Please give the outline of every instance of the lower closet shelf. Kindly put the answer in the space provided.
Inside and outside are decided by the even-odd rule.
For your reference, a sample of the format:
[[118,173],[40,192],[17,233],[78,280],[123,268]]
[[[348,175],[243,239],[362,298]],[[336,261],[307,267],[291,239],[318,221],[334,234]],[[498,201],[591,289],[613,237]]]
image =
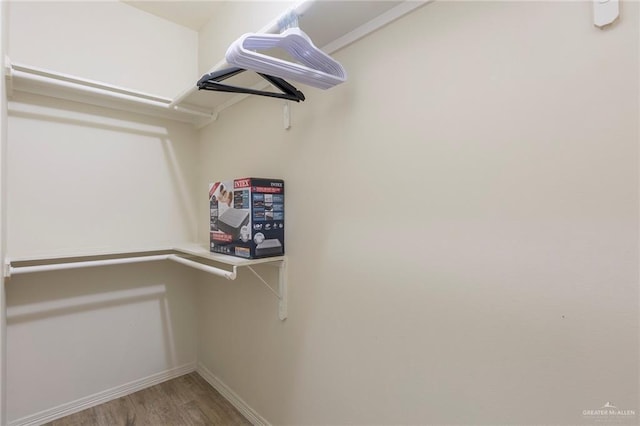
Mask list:
[[[206,248],[196,244],[186,244],[170,248],[155,248],[115,251],[106,251],[86,253],[12,258],[6,257],[3,271],[6,279],[18,274],[57,271],[55,270],[73,269],[168,260],[218,276],[234,281],[237,277],[237,269],[244,266],[278,298],[278,315],[281,320],[287,319],[287,265],[286,256],[281,256],[257,259],[246,259],[209,252]],[[274,289],[252,266],[258,264],[264,264],[278,267],[278,290]],[[231,270],[225,269],[210,265],[211,262],[232,266]]]
[[186,244],[184,245],[178,245],[173,248],[174,251],[189,255],[196,256],[200,258],[214,261],[233,266],[247,266],[265,263],[270,263],[284,261],[286,256],[278,256],[255,259],[248,259],[210,252],[207,248],[196,244]]

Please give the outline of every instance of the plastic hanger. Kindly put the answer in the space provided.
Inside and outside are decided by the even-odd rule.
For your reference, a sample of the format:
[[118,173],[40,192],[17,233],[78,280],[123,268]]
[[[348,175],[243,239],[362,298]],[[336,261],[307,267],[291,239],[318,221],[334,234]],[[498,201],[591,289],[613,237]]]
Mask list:
[[197,87],[201,90],[207,90],[234,93],[244,93],[277,98],[290,100],[298,102],[306,100],[304,94],[292,85],[280,78],[261,73],[257,73],[274,86],[282,91],[282,93],[264,91],[225,84],[220,82],[224,80],[246,71],[244,68],[232,67],[213,72],[205,75],[197,82]]
[[[279,34],[257,34],[251,33],[245,34],[231,44],[226,53],[226,60],[229,64],[269,75],[292,80],[322,89],[327,89],[346,81],[347,75],[342,65],[316,47],[307,34],[298,28],[290,28]],[[298,63],[288,61],[263,54],[256,51],[269,49],[280,48],[288,52]]]

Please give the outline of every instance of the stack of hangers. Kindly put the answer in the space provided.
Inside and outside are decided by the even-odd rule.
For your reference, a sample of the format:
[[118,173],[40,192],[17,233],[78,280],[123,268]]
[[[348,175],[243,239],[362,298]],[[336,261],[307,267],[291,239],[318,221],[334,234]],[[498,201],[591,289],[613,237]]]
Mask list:
[[[327,89],[346,81],[346,73],[343,67],[336,61],[316,47],[308,36],[298,28],[290,28],[280,34],[245,34],[231,44],[226,53],[226,59],[229,64],[282,78],[289,79],[322,89]],[[260,50],[272,49],[279,48],[288,52],[292,58],[297,60],[301,63],[296,63],[272,57],[258,52]]]
[[[299,101],[305,99],[303,93],[283,79],[289,79],[322,89],[327,89],[346,81],[347,75],[342,65],[316,47],[311,40],[303,31],[297,28],[290,28],[279,34],[245,34],[231,44],[226,53],[226,59],[229,64],[237,67],[214,72],[203,76],[197,83],[199,89],[253,94]],[[251,70],[256,72],[276,87],[283,93],[266,92],[248,88],[243,88],[227,85],[219,82],[246,70]],[[298,63],[276,58],[257,51],[278,48],[285,50]]]

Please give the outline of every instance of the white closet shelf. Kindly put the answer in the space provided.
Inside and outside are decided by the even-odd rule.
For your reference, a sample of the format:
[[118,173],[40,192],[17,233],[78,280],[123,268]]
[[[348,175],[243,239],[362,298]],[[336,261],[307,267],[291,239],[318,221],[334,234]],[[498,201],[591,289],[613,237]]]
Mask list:
[[[329,1],[307,0],[299,3],[292,9],[288,9],[256,33],[277,33],[280,29],[277,23],[286,15],[292,11],[298,16],[299,27],[327,54],[332,54],[367,35],[412,11],[432,1],[428,0],[409,1],[405,0],[382,1],[378,0],[360,1]],[[250,96],[246,94],[237,94],[199,90],[194,86],[186,90],[174,100],[173,105],[212,111],[215,120],[219,112]],[[235,85],[248,87],[258,90],[264,90],[269,85],[255,73],[244,73],[239,77],[235,77]],[[213,72],[230,66],[222,59],[208,72]],[[296,82],[291,81],[292,85],[297,86]]]
[[[215,120],[220,112],[251,95],[197,90],[196,82],[200,76],[195,76],[192,84],[174,99],[159,96],[28,65],[12,63],[7,57],[6,63],[7,93],[9,98],[14,90],[79,102],[114,109],[154,116],[192,124],[199,129]],[[326,54],[331,54],[433,0],[402,0],[332,1],[306,0],[299,3],[293,10],[299,17],[299,26]],[[269,85],[255,73],[244,73],[234,79],[234,85],[249,87],[259,90],[265,89]],[[278,22],[292,10],[288,9],[256,33],[275,33],[279,31]],[[230,66],[222,59],[209,72],[216,71]]]
[[[237,269],[244,266],[261,281],[278,299],[278,315],[281,320],[287,319],[287,262],[286,256],[281,256],[256,259],[243,259],[209,252],[206,247],[195,244],[185,244],[172,247],[152,247],[141,249],[113,250],[109,251],[93,251],[84,253],[44,255],[25,257],[5,257],[4,274],[5,278],[9,278],[13,275],[38,272],[47,272],[59,270],[84,268],[168,260],[234,281],[237,276]],[[254,270],[253,266],[260,264],[278,266],[278,290],[274,290],[260,274]],[[202,260],[231,266],[231,270],[221,268],[200,262]]]
[[172,245],[160,245],[156,246],[140,247],[122,249],[89,249],[81,251],[69,251],[69,250],[52,253],[40,253],[32,255],[27,255],[13,256],[9,255],[5,258],[10,260],[14,263],[39,263],[56,262],[68,260],[76,260],[81,258],[98,257],[104,257],[106,258],[113,257],[152,254],[165,253],[172,251],[173,249]]
[[285,256],[279,256],[256,259],[248,259],[215,253],[208,251],[207,248],[196,244],[186,244],[184,245],[178,245],[173,248],[173,250],[180,253],[200,257],[198,258],[214,261],[233,266],[250,266],[263,263],[271,263],[285,260]]
[[118,110],[138,113],[187,123],[196,124],[202,121],[209,121],[214,117],[212,112],[195,107],[191,108],[175,105],[171,99],[88,79],[28,65],[13,63],[8,57],[6,61],[5,74],[7,81],[7,94],[10,99],[14,92],[24,92],[83,103]]

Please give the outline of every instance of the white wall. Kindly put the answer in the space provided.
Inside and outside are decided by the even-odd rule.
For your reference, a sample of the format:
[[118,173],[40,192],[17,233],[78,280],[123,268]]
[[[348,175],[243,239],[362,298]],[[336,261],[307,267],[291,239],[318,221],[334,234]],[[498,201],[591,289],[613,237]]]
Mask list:
[[[280,101],[255,97],[227,110],[200,135],[200,191],[213,179],[246,176],[284,177],[286,183],[287,245],[289,260],[289,319],[278,322],[275,299],[247,272],[232,286],[203,278],[199,289],[200,361],[272,424],[591,424],[582,411],[600,408],[609,400],[622,409],[638,410],[638,130],[639,20],[637,3],[624,2],[621,22],[605,32],[593,27],[590,2],[434,2],[334,55],[348,69],[349,82],[326,92],[302,87],[308,101],[293,107],[293,129],[283,131]],[[206,199],[201,196],[200,235],[206,235]]]
[[70,2],[53,1],[29,2],[16,1],[10,2],[10,41],[8,54],[13,62],[27,64],[141,91],[160,96],[173,97],[185,90],[197,80],[197,33],[192,30],[179,26],[115,0],[102,1]]
[[8,167],[8,252],[15,257],[44,254],[165,246],[195,239],[196,219],[191,186],[196,171],[191,165],[195,161],[193,143],[196,133],[190,126],[119,112],[36,96],[16,94],[10,108]]
[[[196,131],[188,125],[34,95],[15,93],[9,106],[8,137],[7,246],[10,257],[92,252],[98,250],[121,250],[166,246],[195,239],[197,225],[194,194],[195,180]],[[196,359],[196,318],[193,307],[195,302],[192,272],[182,266],[157,263],[16,276],[7,281],[7,366],[8,418],[10,422],[61,407],[80,399],[183,366],[193,366]],[[197,34],[118,2],[11,2],[9,56],[15,61],[165,96],[174,96],[194,82],[197,76]]]

